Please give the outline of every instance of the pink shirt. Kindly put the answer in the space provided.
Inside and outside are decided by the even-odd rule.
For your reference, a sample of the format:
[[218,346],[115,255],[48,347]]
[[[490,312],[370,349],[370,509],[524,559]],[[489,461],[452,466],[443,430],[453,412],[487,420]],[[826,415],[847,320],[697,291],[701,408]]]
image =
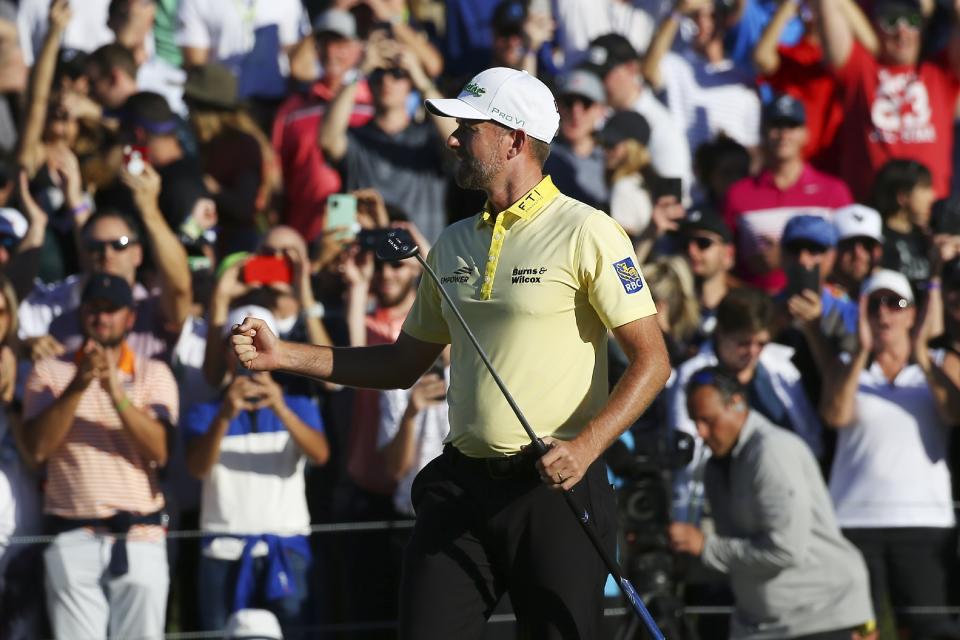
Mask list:
[[831,216],[833,210],[853,202],[851,194],[845,183],[806,165],[795,185],[782,190],[775,185],[771,172],[767,169],[754,177],[747,177],[733,184],[727,195],[723,212],[725,221],[735,236],[737,252],[736,274],[747,283],[771,293],[779,291],[785,284],[785,277],[781,269],[775,269],[765,273],[757,272],[749,266],[751,261],[762,249],[779,243],[783,230],[791,217],[801,214]]

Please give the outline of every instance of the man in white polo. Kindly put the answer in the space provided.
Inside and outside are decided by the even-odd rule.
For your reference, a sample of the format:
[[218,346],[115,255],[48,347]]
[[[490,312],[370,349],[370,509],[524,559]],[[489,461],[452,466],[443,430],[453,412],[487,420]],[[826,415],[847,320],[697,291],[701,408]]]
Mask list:
[[[452,344],[451,381],[448,392],[450,431],[443,453],[418,474],[411,491],[417,522],[406,552],[401,590],[400,639],[478,637],[501,596],[508,591],[517,614],[521,636],[542,639],[599,638],[605,566],[565,503],[561,489],[574,489],[573,499],[589,510],[597,533],[611,554],[616,544],[615,500],[599,456],[646,408],[668,379],[669,366],[653,303],[627,235],[608,215],[561,194],[541,169],[560,122],[554,97],[544,84],[523,72],[494,67],[475,76],[455,99],[427,100],[427,108],[438,116],[456,118],[458,127],[446,142],[459,160],[454,176],[461,187],[486,191],[484,210],[445,229],[427,258],[532,425],[551,449],[538,461],[524,452],[527,436],[432,280],[424,278],[400,336],[392,345],[337,350],[278,341],[262,321],[250,317],[234,329],[234,348],[242,363],[252,370],[282,369],[354,386],[406,389],[426,371],[447,344]],[[608,391],[606,352],[610,330],[631,361],[612,393]]]

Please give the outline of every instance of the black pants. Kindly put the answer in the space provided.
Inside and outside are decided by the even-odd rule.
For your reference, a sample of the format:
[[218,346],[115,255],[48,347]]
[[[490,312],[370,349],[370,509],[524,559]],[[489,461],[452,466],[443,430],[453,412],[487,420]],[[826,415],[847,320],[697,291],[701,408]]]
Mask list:
[[[606,568],[561,494],[542,484],[530,459],[509,474],[486,468],[482,461],[467,459],[449,445],[442,454],[418,474],[411,493],[418,520],[405,554],[401,591],[400,639],[407,640],[470,640],[482,637],[484,625],[503,593],[508,591],[516,613],[520,638],[557,639],[600,638]],[[574,490],[574,499],[589,510],[601,540],[613,556],[616,543],[614,496],[601,461],[596,461]]]
[[[895,610],[908,607],[947,607],[947,571],[954,561],[951,552],[954,530],[945,528],[875,528],[871,529],[844,529],[843,533],[862,553],[868,568],[873,606],[878,618],[884,602],[888,599]],[[947,638],[960,638],[960,632],[946,614],[909,613],[897,611],[896,616],[899,627],[908,627],[912,640],[923,640]]]
[[853,629],[846,628],[848,629],[842,629],[822,632],[801,636],[794,637],[790,640],[850,640],[853,636]]

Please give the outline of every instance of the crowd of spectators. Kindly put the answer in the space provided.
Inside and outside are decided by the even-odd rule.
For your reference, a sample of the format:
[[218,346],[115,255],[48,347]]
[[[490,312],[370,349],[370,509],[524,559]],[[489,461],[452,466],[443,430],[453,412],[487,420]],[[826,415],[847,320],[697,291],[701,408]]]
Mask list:
[[[881,623],[915,639],[960,638],[960,625],[948,614],[960,595],[954,500],[960,419],[960,150],[954,143],[960,92],[960,0],[63,0],[0,0],[0,638],[161,637],[165,630],[218,632],[261,623],[289,638],[314,637],[322,624],[367,629],[345,637],[392,637],[405,528],[372,526],[412,518],[412,478],[441,450],[447,424],[448,351],[410,390],[378,392],[238,369],[223,337],[246,315],[263,318],[282,339],[327,345],[372,346],[397,339],[422,275],[416,262],[382,263],[372,251],[386,227],[405,227],[426,253],[448,225],[481,212],[484,196],[454,184],[456,157],[445,144],[457,123],[425,112],[423,99],[455,96],[474,74],[493,65],[524,69],[553,87],[561,124],[544,169],[560,191],[608,213],[627,231],[654,295],[675,374],[633,432],[675,430],[693,437],[693,461],[674,476],[671,518],[700,528],[712,519],[704,482],[722,482],[689,405],[686,386],[705,366],[730,377],[756,421],[795,433],[819,464],[837,525],[866,561],[873,609]],[[313,524],[370,523],[353,534],[310,535]],[[52,536],[46,547],[17,540],[34,535]]]

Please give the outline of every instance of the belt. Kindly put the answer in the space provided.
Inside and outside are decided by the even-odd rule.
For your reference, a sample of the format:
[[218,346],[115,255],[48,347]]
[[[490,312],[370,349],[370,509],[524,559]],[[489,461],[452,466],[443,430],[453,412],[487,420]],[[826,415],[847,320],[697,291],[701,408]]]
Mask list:
[[443,453],[458,467],[494,479],[516,478],[526,476],[537,476],[535,465],[536,457],[535,453],[526,451],[509,456],[481,458],[475,458],[464,455],[451,444],[446,444]]
[[[136,514],[125,511],[118,511],[112,516],[104,518],[86,518],[76,519],[47,514],[45,518],[46,529],[49,534],[55,535],[76,529],[86,527],[107,529],[111,534],[126,534],[133,526],[142,525],[166,525],[167,515],[161,511],[149,514]],[[111,550],[111,558],[109,564],[109,571],[112,576],[120,576],[126,574],[129,568],[125,537],[120,537],[115,540]]]

